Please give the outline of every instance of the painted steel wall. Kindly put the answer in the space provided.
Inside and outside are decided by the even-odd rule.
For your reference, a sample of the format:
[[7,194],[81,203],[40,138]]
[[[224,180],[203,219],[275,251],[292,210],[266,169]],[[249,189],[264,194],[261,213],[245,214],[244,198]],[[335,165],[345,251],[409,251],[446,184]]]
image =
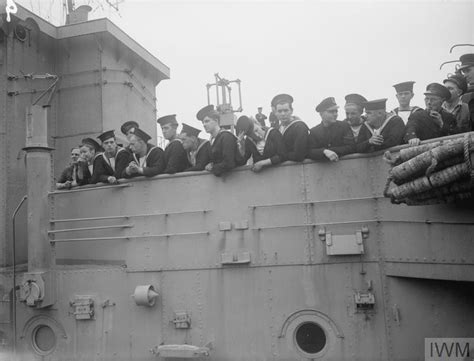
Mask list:
[[[57,360],[69,357],[75,360],[155,360],[149,350],[161,344],[212,345],[210,360],[308,360],[298,351],[294,341],[294,329],[302,322],[315,320],[325,327],[329,346],[319,360],[416,360],[423,357],[424,337],[470,337],[474,331],[471,301],[474,288],[471,282],[457,282],[473,275],[472,205],[412,207],[391,205],[381,194],[388,169],[379,155],[372,157],[352,157],[333,164],[287,164],[255,174],[246,169],[237,170],[223,179],[203,173],[160,176],[150,180],[142,179],[116,186],[59,192],[50,195],[54,205],[52,229],[58,263],[58,301],[51,311],[33,311],[20,304],[22,332],[27,336],[20,343],[21,351],[32,352],[28,337],[30,316],[41,314],[50,316],[62,326],[65,337],[58,340],[56,350],[44,359]],[[333,235],[354,235],[363,225],[369,228],[362,255],[328,255],[319,231],[323,228]],[[70,303],[78,295],[90,295],[95,301],[96,314],[93,320],[75,320]],[[153,308],[135,305],[132,296],[135,285],[153,284],[161,295]],[[375,297],[374,310],[358,312],[354,300],[355,292],[371,292]],[[222,265],[222,253],[250,252],[250,263]],[[172,321],[177,311],[187,311],[191,319],[191,329],[176,329]],[[421,275],[402,274],[412,266]],[[78,231],[63,231],[77,228],[95,228]]]

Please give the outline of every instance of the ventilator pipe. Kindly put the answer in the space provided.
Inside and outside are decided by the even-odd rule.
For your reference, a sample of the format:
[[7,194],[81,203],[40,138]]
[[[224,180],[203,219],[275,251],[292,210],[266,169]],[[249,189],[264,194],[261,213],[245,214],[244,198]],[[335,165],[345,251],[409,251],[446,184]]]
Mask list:
[[48,234],[49,220],[49,210],[48,193],[51,189],[51,179],[52,175],[51,162],[51,151],[53,148],[48,147],[47,140],[47,106],[42,106],[34,105],[28,109],[27,120],[27,135],[25,151],[26,151],[27,196],[28,198],[27,216],[28,246],[28,272],[47,271],[51,269],[53,262],[53,258]]
[[13,213],[12,220],[12,228],[13,226],[12,233],[12,265],[13,269],[12,274],[13,281],[12,300],[12,311],[13,344],[13,353],[14,361],[16,358],[16,337],[17,333],[16,310],[16,218],[17,214],[24,202],[28,198],[25,194]]
[[474,47],[474,44],[456,44],[452,46],[450,50],[450,53],[452,53],[453,49],[457,47],[464,46],[469,46]]

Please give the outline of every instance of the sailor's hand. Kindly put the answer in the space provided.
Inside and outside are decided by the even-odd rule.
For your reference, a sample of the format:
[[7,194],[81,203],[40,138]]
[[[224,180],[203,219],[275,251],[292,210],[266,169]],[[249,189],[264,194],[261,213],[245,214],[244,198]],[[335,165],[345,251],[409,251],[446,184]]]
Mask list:
[[213,168],[213,165],[214,164],[210,163],[205,166],[205,170],[211,172]]
[[369,140],[368,142],[371,144],[376,145],[382,145],[384,140],[383,136],[381,135],[376,135],[374,134]]
[[440,113],[436,111],[430,111],[430,115],[437,125],[441,128],[442,128],[443,124],[443,120]]
[[418,146],[420,143],[420,139],[418,138],[413,138],[409,140],[408,143],[411,146]]
[[254,163],[251,169],[254,172],[260,172],[262,170],[264,165],[264,161],[259,161],[255,163]]
[[333,151],[326,149],[323,152],[326,157],[327,158],[332,162],[337,162],[339,159],[337,153],[336,153]]
[[116,178],[113,176],[109,176],[107,180],[109,182],[107,183],[113,184],[118,183]]

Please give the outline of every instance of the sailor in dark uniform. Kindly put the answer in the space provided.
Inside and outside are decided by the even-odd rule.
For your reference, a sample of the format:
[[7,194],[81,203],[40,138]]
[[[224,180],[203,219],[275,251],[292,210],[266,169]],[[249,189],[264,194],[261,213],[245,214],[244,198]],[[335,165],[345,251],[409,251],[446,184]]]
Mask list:
[[259,107],[257,108],[258,112],[255,116],[255,118],[259,123],[262,127],[265,127],[265,121],[267,118],[267,116],[266,115],[262,113],[262,107]]
[[202,131],[182,122],[182,128],[181,132],[179,136],[182,141],[183,146],[186,152],[189,165],[184,171],[200,171],[204,170],[206,165],[210,163],[210,142],[204,139],[198,138],[198,134]]
[[356,146],[356,152],[363,153],[372,152],[384,149],[398,145],[402,143],[405,132],[405,125],[402,119],[393,112],[389,113],[386,112],[386,103],[387,99],[379,99],[366,102],[365,104],[365,108],[367,120],[364,122],[359,134],[359,142]]
[[355,152],[354,146],[355,144],[352,130],[347,122],[337,120],[338,112],[338,107],[333,97],[328,97],[316,106],[316,110],[320,115],[322,120],[320,124],[314,127],[310,130],[309,141],[310,147],[309,154],[309,158],[317,161],[328,160],[333,162],[338,161],[340,156]]
[[162,173],[171,174],[184,171],[188,166],[188,161],[186,153],[181,140],[178,138],[177,131],[178,124],[175,114],[161,117],[156,121],[160,124],[164,138],[169,141],[169,142],[164,151],[165,163],[165,169]]
[[115,135],[113,130],[104,132],[97,137],[101,140],[104,152],[99,155],[94,165],[94,179],[98,182],[115,184],[119,178],[121,178],[125,169],[131,161],[131,153],[117,145]]
[[163,173],[165,168],[164,151],[160,148],[148,143],[151,138],[149,135],[139,128],[134,128],[129,131],[128,139],[130,143],[130,148],[132,160],[123,172],[123,177],[128,178],[139,176],[151,177]]
[[352,131],[355,143],[358,143],[358,139],[360,130],[365,119],[363,115],[364,109],[364,105],[368,100],[360,94],[352,93],[353,94],[348,94],[345,98],[346,103],[344,107],[346,115],[346,119],[345,120],[349,125]]
[[246,116],[241,116],[237,121],[235,130],[238,136],[240,153],[244,158],[245,163],[251,158],[252,160],[252,171],[257,172],[261,171],[263,168],[278,164],[286,160],[286,150],[281,133],[275,128],[262,127],[259,122],[252,120]]
[[230,131],[221,129],[219,123],[219,114],[214,109],[214,105],[208,105],[200,110],[196,115],[197,119],[202,121],[205,131],[210,134],[211,138],[210,140],[211,146],[210,159],[210,163],[206,165],[205,170],[211,172],[216,176],[220,176],[236,167],[244,164],[243,158],[238,151],[237,140],[236,136]]
[[272,99],[271,104],[273,113],[275,114],[280,124],[280,133],[282,134],[287,152],[287,160],[298,162],[300,162],[304,160],[308,154],[309,146],[309,128],[302,120],[297,117],[293,116],[293,109],[292,105],[293,101],[293,97],[287,94],[279,94]]
[[[463,96],[462,100],[468,104],[470,112],[470,117],[472,122],[474,123],[474,54],[465,54],[460,57],[461,64],[458,70],[466,80],[468,87],[468,91]],[[474,129],[474,124],[472,124],[470,129]]]
[[62,172],[56,184],[56,189],[69,189],[72,187],[77,186],[77,179],[78,165],[80,157],[80,152],[79,147],[73,147],[71,150],[71,162],[69,166]]
[[410,145],[415,146],[419,144],[421,140],[431,139],[448,135],[459,133],[457,126],[456,118],[451,114],[442,108],[443,102],[450,99],[451,95],[449,90],[443,85],[436,83],[431,83],[426,87],[425,98],[426,110],[420,110],[413,113],[409,118],[406,129],[405,139]]
[[449,91],[451,92],[451,97],[449,101],[445,101],[442,105],[444,109],[450,113],[455,117],[457,122],[457,126],[460,132],[467,132],[471,130],[471,121],[469,108],[468,104],[462,101],[462,95],[467,92],[467,83],[465,79],[462,75],[458,74],[447,76],[449,77],[442,82]]
[[80,147],[80,151],[81,157],[79,164],[77,178],[77,184],[80,185],[90,184],[94,184],[98,181],[94,175],[95,164],[99,155],[102,150],[101,146],[94,139],[90,138],[84,138],[81,143]]
[[414,95],[413,89],[414,81],[407,81],[393,85],[396,91],[396,95],[399,105],[400,106],[393,109],[393,112],[401,118],[404,122],[406,124],[410,115],[414,112],[422,108],[415,106],[411,106],[410,103]]

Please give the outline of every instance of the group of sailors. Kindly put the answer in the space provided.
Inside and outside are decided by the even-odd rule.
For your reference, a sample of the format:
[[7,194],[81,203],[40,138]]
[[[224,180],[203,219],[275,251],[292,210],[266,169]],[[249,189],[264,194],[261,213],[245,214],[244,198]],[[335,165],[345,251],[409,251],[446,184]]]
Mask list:
[[129,121],[120,126],[129,143],[127,147],[118,146],[114,130],[106,131],[98,136],[101,144],[91,138],[83,139],[80,146],[71,150],[71,165],[64,170],[57,182],[58,190],[86,184],[105,183],[117,183],[119,178],[149,177],[161,174],[172,174],[188,171],[209,171],[218,177],[241,165],[250,164],[254,173],[287,160],[297,162],[307,159],[336,162],[342,156],[353,153],[365,153],[377,151],[405,143],[414,146],[423,140],[474,130],[474,99],[468,104],[462,101],[463,96],[468,90],[468,84],[474,84],[474,54],[466,54],[460,57],[461,64],[456,73],[440,83],[431,83],[425,88],[425,108],[410,105],[415,81],[408,81],[394,85],[399,106],[388,113],[386,107],[386,99],[368,100],[360,94],[350,94],[345,97],[346,120],[338,121],[338,107],[333,96],[323,100],[314,108],[321,118],[321,123],[311,129],[299,118],[293,114],[293,97],[288,94],[279,94],[271,100],[270,128],[265,125],[266,116],[259,110],[257,117],[240,116],[235,125],[235,132],[220,127],[220,115],[213,105],[208,105],[197,111],[196,118],[202,122],[204,130],[210,135],[210,141],[199,138],[200,130],[183,122],[179,135],[176,115],[163,116],[157,120],[168,143],[164,150],[150,143],[151,136],[141,129],[137,122]]

